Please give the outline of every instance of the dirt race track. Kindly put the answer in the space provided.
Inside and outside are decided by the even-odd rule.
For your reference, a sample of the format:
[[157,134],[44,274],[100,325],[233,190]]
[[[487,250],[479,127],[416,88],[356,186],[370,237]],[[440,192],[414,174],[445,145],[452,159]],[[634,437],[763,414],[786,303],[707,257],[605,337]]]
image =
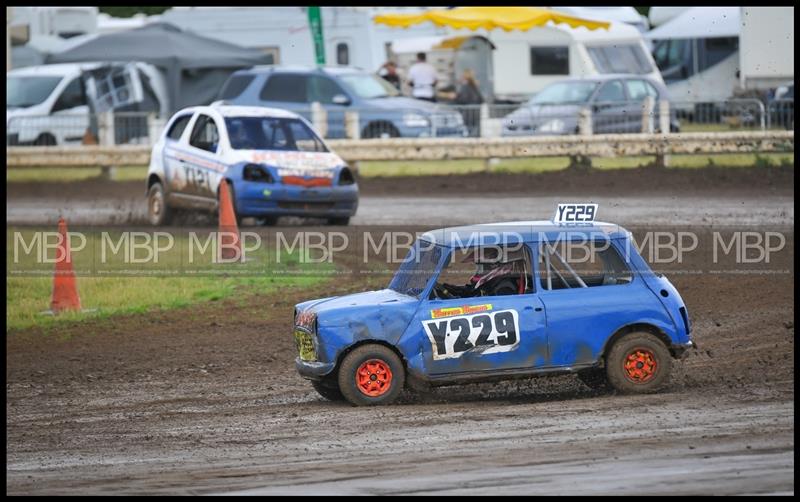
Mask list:
[[[386,278],[348,276],[311,291],[294,288],[276,294],[217,301],[173,311],[125,316],[70,325],[46,334],[36,330],[7,333],[7,494],[197,494],[220,493],[271,494],[422,494],[708,494],[794,494],[794,286],[793,173],[782,172],[777,183],[734,180],[735,188],[705,186],[709,197],[749,200],[779,196],[792,201],[780,226],[788,243],[766,268],[783,273],[668,275],[681,293],[692,318],[697,349],[675,365],[668,387],[656,395],[628,396],[593,393],[571,376],[438,389],[426,395],[404,394],[396,406],[360,409],[323,400],[294,370],[295,347],[290,330],[293,304],[306,299],[382,287]],[[683,268],[711,270],[709,252],[692,254]],[[640,196],[647,191],[633,180],[621,189]],[[591,187],[571,187],[569,195],[596,195]],[[676,186],[665,189],[678,197],[675,205],[687,205]]]

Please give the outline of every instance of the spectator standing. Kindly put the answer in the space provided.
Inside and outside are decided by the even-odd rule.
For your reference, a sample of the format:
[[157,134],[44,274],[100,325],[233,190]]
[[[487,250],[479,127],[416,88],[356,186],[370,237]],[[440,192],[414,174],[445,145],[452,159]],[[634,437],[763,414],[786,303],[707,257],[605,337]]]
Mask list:
[[401,80],[399,75],[397,72],[397,68],[396,64],[392,61],[388,61],[383,64],[379,70],[379,74],[382,78],[390,83],[399,91],[401,91]]
[[425,53],[418,53],[416,63],[410,67],[408,74],[409,82],[412,88],[412,97],[429,101],[436,101],[436,96],[435,89],[438,82],[436,70],[433,66],[426,62],[426,57]]
[[463,117],[464,121],[470,132],[470,136],[478,136],[480,131],[480,109],[478,105],[482,104],[484,100],[472,70],[466,69],[462,74],[454,101],[455,105],[462,105],[459,110]]

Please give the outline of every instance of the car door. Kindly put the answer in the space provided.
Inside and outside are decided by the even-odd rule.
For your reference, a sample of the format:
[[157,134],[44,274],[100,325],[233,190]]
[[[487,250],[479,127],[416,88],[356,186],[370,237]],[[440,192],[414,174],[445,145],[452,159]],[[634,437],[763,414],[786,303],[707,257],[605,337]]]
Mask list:
[[623,84],[621,80],[611,80],[603,84],[596,93],[593,99],[593,133],[598,134],[621,133],[631,132],[632,126],[631,122],[634,108],[628,101]]
[[60,143],[80,143],[90,125],[90,111],[82,79],[78,76],[73,78],[62,91],[54,103],[51,112],[53,124],[53,130],[60,138]]
[[619,250],[611,240],[596,240],[580,239],[573,241],[556,243],[551,246],[542,243],[537,250],[538,261],[536,282],[545,311],[547,322],[547,338],[553,366],[568,367],[595,363],[599,357],[607,339],[618,329],[648,309],[652,303],[652,294],[635,275]]
[[216,200],[216,187],[219,181],[219,175],[224,166],[220,160],[218,154],[221,148],[220,141],[220,131],[223,125],[216,122],[214,118],[204,113],[198,113],[193,125],[191,133],[188,138],[187,153],[179,159],[186,182],[185,194]]
[[[474,372],[487,373],[514,370],[525,370],[546,366],[549,359],[543,305],[533,286],[533,280],[527,280],[522,294],[494,295],[443,299],[431,297],[422,301],[412,323],[412,329],[417,331],[426,372],[433,376],[457,375]],[[447,259],[450,265],[458,261],[455,257],[457,253],[454,249]],[[443,269],[437,278],[438,283],[449,281]],[[528,263],[530,263],[530,250],[525,246]]]
[[631,117],[631,130],[627,132],[643,132],[643,121],[642,123],[644,102],[646,98],[652,97],[654,101],[653,115],[653,119],[654,130],[658,129],[659,121],[659,108],[658,104],[659,94],[657,90],[648,82],[642,79],[628,79],[624,81],[629,100],[633,104],[638,105],[638,121],[635,117]]
[[164,168],[164,176],[169,192],[174,194],[193,193],[193,187],[189,188],[184,167],[187,157],[188,138],[194,122],[195,113],[188,112],[174,118],[170,123],[163,141],[162,154],[162,164]]
[[318,102],[323,106],[327,114],[327,132],[326,137],[330,139],[340,139],[346,137],[345,114],[350,107],[351,99],[336,81],[329,77],[324,75],[311,75],[308,81],[308,97],[307,99],[309,103]]

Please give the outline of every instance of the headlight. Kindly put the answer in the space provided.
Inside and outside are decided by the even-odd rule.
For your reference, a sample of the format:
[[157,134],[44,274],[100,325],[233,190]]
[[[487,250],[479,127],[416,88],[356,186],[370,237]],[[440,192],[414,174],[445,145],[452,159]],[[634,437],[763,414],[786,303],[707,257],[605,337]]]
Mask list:
[[429,127],[430,124],[428,119],[424,116],[416,113],[406,113],[403,117],[403,122],[405,126],[410,127]]
[[563,132],[564,128],[564,122],[559,119],[554,119],[546,122],[544,124],[537,128],[537,131],[546,132],[550,132],[554,133]]

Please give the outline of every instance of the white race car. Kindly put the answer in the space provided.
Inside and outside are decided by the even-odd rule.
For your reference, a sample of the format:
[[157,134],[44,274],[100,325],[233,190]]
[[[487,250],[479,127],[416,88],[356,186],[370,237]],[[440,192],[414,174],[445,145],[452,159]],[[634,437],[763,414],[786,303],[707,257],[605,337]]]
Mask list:
[[270,108],[218,105],[185,108],[174,115],[153,147],[147,180],[148,218],[152,225],[168,225],[175,209],[202,209],[213,211],[218,207],[220,181],[225,178],[231,188],[237,218],[254,217],[265,224],[274,224],[278,216],[306,216],[327,218],[330,224],[346,225],[358,207],[358,186],[353,172],[339,156],[332,152],[304,118],[288,111]]

